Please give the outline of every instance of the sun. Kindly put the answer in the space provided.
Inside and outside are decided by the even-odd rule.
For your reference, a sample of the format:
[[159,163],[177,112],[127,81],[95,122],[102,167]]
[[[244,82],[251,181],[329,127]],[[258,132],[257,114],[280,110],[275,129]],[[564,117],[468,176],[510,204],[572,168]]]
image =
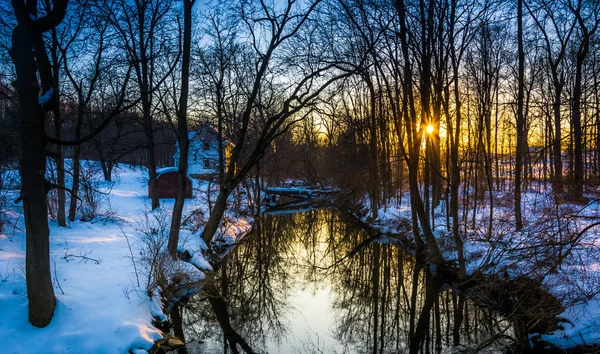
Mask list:
[[433,133],[434,129],[434,126],[432,125],[427,125],[426,130],[427,133],[429,134]]

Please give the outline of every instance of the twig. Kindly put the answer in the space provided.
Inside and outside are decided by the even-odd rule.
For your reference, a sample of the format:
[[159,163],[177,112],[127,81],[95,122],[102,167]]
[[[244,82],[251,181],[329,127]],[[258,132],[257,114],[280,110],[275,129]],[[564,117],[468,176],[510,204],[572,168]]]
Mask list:
[[81,259],[80,262],[85,261],[92,261],[96,263],[98,265],[100,265],[100,263],[98,260],[85,256],[87,255],[82,255],[64,254],[66,255],[60,258],[67,260],[65,261],[69,261],[69,258],[79,258]]
[[65,294],[60,284],[57,274],[56,267],[56,263],[54,258],[53,257],[54,269],[54,273],[57,284],[63,295]]
[[116,222],[124,236],[128,245],[129,250],[135,273],[137,282],[137,286],[140,287],[140,284],[139,277],[135,260],[133,254],[132,248],[130,243],[128,237],[124,231],[120,223],[118,221]]
[[73,190],[48,181],[46,181],[46,192],[48,192],[54,189],[58,189],[66,191],[70,193],[72,197],[76,198],[77,200],[82,201],[80,197],[75,194],[74,194]]
[[12,237],[13,239],[15,235],[17,230],[17,225],[21,217],[22,213],[19,213],[19,215],[16,220],[15,220],[13,224],[13,228],[12,235],[10,239],[12,242]]

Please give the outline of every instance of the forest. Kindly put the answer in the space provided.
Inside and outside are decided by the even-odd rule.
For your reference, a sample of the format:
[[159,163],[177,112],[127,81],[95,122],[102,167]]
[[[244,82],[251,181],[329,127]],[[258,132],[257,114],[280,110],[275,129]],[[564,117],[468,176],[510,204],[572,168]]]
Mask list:
[[[593,353],[600,347],[600,0],[183,0],[0,0],[0,325],[15,352],[228,353]],[[105,337],[116,331],[118,338],[107,348]],[[103,315],[96,309],[110,307]]]

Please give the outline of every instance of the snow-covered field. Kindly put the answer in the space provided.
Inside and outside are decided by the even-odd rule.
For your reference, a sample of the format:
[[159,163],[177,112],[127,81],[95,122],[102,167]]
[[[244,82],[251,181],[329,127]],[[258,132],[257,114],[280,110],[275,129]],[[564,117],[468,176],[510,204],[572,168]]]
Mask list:
[[[161,332],[152,326],[153,316],[162,316],[160,301],[157,296],[150,298],[147,294],[143,266],[140,261],[140,247],[139,232],[147,215],[151,216],[147,194],[147,172],[143,169],[122,167],[117,170],[118,178],[116,184],[103,186],[109,191],[110,211],[115,213],[107,220],[99,218],[90,222],[75,221],[62,228],[50,221],[51,270],[57,301],[54,317],[49,326],[39,329],[28,323],[28,305],[25,278],[25,235],[23,225],[22,204],[12,205],[7,212],[16,227],[9,227],[0,233],[0,328],[4,353],[126,353],[132,349],[150,349],[155,340],[162,338]],[[207,216],[206,199],[201,196],[206,193],[208,183],[195,181],[195,194],[193,200],[186,200],[184,216],[194,209],[201,209]],[[182,231],[180,243],[186,250],[197,251],[207,247],[196,232]],[[241,219],[231,231],[221,230],[224,234],[249,230],[251,225]],[[168,213],[173,207],[174,199],[161,199],[161,209],[157,213]],[[196,263],[203,264],[202,254],[198,252],[193,256]],[[204,276],[196,269],[190,269],[199,279]]]

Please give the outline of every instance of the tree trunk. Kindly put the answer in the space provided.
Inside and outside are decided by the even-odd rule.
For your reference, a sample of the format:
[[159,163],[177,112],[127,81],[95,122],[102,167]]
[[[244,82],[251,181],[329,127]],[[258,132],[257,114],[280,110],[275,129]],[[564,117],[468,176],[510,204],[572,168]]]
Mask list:
[[246,353],[251,354],[255,352],[248,344],[235,330],[231,324],[227,307],[228,307],[227,303],[223,297],[219,295],[217,289],[211,285],[204,288],[210,304],[214,312],[218,322],[223,332],[226,341],[230,344],[232,352],[238,353],[237,347],[240,346]]
[[556,193],[562,193],[562,171],[561,126],[561,116],[560,114],[561,102],[562,84],[555,82],[554,86],[555,90],[555,94],[553,107],[554,111],[554,124],[555,132],[553,149],[554,159],[554,181],[553,188]]
[[192,8],[195,0],[184,0],[184,22],[183,45],[182,72],[182,83],[180,95],[178,115],[178,135],[180,150],[180,157],[178,171],[178,186],[176,199],[173,211],[168,244],[168,250],[171,256],[175,259],[177,258],[177,249],[182,216],[185,199],[186,186],[188,182],[187,176],[188,164],[188,155],[189,145],[187,115],[187,111],[189,87],[189,75],[190,59],[192,27]]
[[227,187],[229,184],[222,186],[216,202],[212,210],[211,211],[209,219],[206,225],[202,234],[202,238],[208,246],[217,230],[223,215],[227,207],[227,200],[231,192]]
[[24,215],[26,231],[26,280],[29,305],[29,320],[35,327],[46,327],[52,319],[56,303],[50,272],[49,251],[50,252],[47,203],[46,161],[45,110],[38,102],[39,87],[37,79],[37,65],[32,50],[33,44],[37,40],[41,41],[41,33],[37,33],[30,23],[24,23],[19,18],[19,23],[13,31],[11,56],[16,69],[17,77],[15,84],[19,99],[19,111],[22,155],[20,172],[21,178],[21,195],[23,202]]
[[583,182],[584,178],[583,167],[583,154],[582,137],[581,114],[582,80],[582,71],[583,63],[587,53],[583,50],[581,48],[577,55],[575,78],[575,82],[573,92],[572,121],[574,149],[574,182],[572,190],[572,196],[576,199],[581,199],[583,196]]
[[144,109],[144,131],[146,138],[147,165],[149,176],[149,182],[150,188],[153,192],[150,197],[151,197],[151,205],[152,211],[160,207],[160,202],[158,196],[156,192],[158,187],[157,180],[157,169],[156,158],[154,148],[153,124],[151,115],[150,114],[150,107],[146,108],[148,109]]
[[515,227],[518,232],[523,228],[521,205],[521,184],[523,164],[522,160],[524,140],[527,138],[523,136],[525,131],[525,127],[523,107],[524,103],[524,66],[523,33],[523,0],[518,0],[518,12],[517,16],[518,28],[518,86],[517,109],[516,133],[517,137],[515,172],[515,184],[514,188],[515,202]]
[[377,152],[377,136],[376,113],[376,108],[375,101],[376,97],[374,85],[368,74],[367,73],[364,77],[368,87],[370,100],[369,113],[369,120],[370,124],[369,128],[370,136],[369,144],[370,150],[370,164],[371,166],[369,170],[370,174],[371,206],[371,216],[373,220],[376,220],[378,215],[380,191],[379,186],[379,166]]
[[[80,166],[81,146],[76,144],[73,159],[73,173],[72,194],[70,199],[69,214],[69,221],[75,221],[76,217],[77,207],[77,197],[79,192],[80,170],[81,170]],[[81,139],[81,133],[84,113],[83,98],[80,91],[79,95],[78,106],[78,113],[76,125],[75,130],[75,140]]]
[[444,282],[439,277],[439,275],[432,275],[430,271],[426,270],[425,298],[414,333],[410,341],[410,347],[409,349],[411,354],[418,354],[425,337],[429,330],[430,317],[430,313],[438,297],[439,292]]
[[[60,141],[61,137],[61,114],[59,98],[60,94],[59,87],[59,71],[60,65],[58,57],[58,42],[56,30],[52,28],[52,45],[51,49],[52,63],[52,67],[54,82],[53,86],[55,101],[53,109],[53,113],[55,133],[55,138]],[[61,145],[56,145],[56,156],[55,160],[57,172],[57,184],[63,188],[65,185],[65,174],[63,150]],[[57,192],[58,211],[57,216],[58,225],[63,227],[66,226],[66,212],[65,208],[66,200],[66,194],[64,189],[58,187]]]
[[380,283],[379,285],[380,275],[380,261],[381,247],[379,243],[375,243],[373,246],[373,258],[372,279],[372,283],[373,319],[373,331],[372,336],[373,342],[372,353],[377,354],[378,331],[379,299],[379,291]]

